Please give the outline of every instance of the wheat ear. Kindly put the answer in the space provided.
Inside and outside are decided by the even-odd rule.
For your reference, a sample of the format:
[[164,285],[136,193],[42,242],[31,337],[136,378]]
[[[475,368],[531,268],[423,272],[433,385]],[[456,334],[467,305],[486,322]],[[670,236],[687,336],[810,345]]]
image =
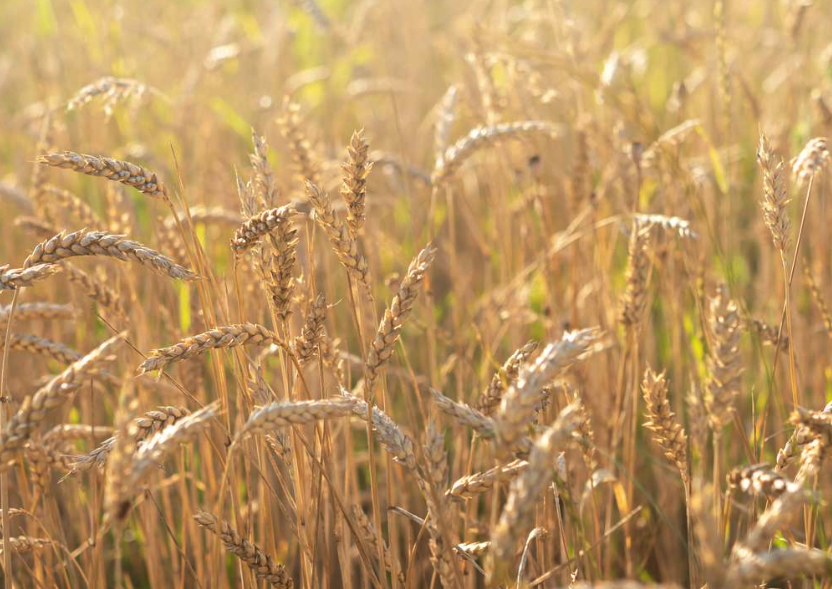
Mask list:
[[102,256],[111,257],[123,261],[133,261],[176,279],[194,280],[198,277],[191,271],[175,263],[158,252],[133,241],[125,239],[124,236],[98,231],[81,230],[70,233],[62,232],[36,246],[33,251],[24,262],[24,268],[29,268],[36,264],[51,263],[78,256]]
[[35,428],[44,420],[48,411],[63,404],[74,391],[81,387],[88,377],[99,373],[103,363],[112,359],[110,352],[123,338],[126,334],[122,333],[111,338],[83,357],[72,364],[33,395],[26,398],[14,416],[5,425],[0,435],[0,463],[8,460],[27,442]]
[[254,572],[257,578],[267,582],[276,589],[292,589],[293,581],[282,564],[277,563],[268,555],[255,545],[250,542],[233,529],[228,522],[220,520],[215,516],[201,510],[194,517],[198,524],[218,536],[226,549],[234,554]]
[[262,345],[271,344],[282,345],[280,338],[273,332],[258,324],[246,323],[221,326],[197,335],[186,338],[170,347],[152,350],[145,361],[138,368],[139,375],[155,370],[162,370],[176,362],[200,355],[210,350],[231,348],[243,345]]
[[86,175],[102,177],[130,186],[149,197],[169,200],[165,186],[158,178],[156,174],[138,165],[128,162],[106,157],[82,154],[68,151],[57,153],[51,153],[37,157],[38,162],[49,166],[72,170]]

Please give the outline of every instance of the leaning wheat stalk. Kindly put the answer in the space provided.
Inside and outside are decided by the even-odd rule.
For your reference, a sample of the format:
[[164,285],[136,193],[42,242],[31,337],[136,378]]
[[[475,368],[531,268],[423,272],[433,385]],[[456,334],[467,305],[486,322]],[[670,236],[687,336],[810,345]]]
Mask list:
[[284,234],[290,232],[289,240],[293,237],[295,232],[291,226],[291,218],[298,213],[292,203],[280,207],[266,210],[242,223],[231,242],[231,249],[238,255],[257,245],[263,237],[274,231]]
[[[174,406],[163,406],[147,412],[134,421],[130,429],[133,441],[137,447],[142,443],[160,431],[173,425],[191,413],[186,408]],[[95,466],[102,469],[107,463],[109,456],[118,443],[119,433],[114,436],[109,438],[87,455],[73,457],[70,475],[88,470]]]
[[[23,334],[10,334],[8,339],[9,341],[9,348],[12,350],[24,351],[34,355],[38,355],[53,359],[63,364],[68,365],[73,363],[81,358],[81,354],[65,345],[48,339],[33,335]],[[5,348],[5,341],[0,338],[0,349]]]
[[496,419],[496,447],[499,454],[504,456],[517,449],[520,442],[525,439],[526,429],[532,418],[541,399],[541,394],[545,387],[570,366],[592,354],[597,348],[603,333],[599,328],[590,328],[565,333],[560,341],[547,345],[533,362],[521,370],[517,380],[503,396]]
[[488,416],[498,408],[506,388],[514,383],[519,375],[521,366],[528,360],[538,347],[538,341],[529,341],[511,355],[496,374],[494,374],[490,383],[480,396],[478,403],[479,410]]
[[126,239],[122,236],[99,231],[80,230],[70,233],[62,232],[47,240],[38,244],[24,262],[23,268],[30,268],[36,264],[52,263],[76,256],[103,256],[110,257],[123,261],[133,261],[176,279],[194,280],[198,277],[191,271],[175,263],[158,252],[133,241]]
[[215,402],[177,421],[172,425],[166,427],[144,441],[133,453],[131,462],[127,488],[134,493],[147,475],[161,462],[182,444],[189,442],[201,432],[207,429],[212,421],[218,414],[217,409],[219,403]]
[[465,476],[455,481],[448,492],[452,496],[460,498],[471,498],[490,490],[499,481],[511,481],[526,469],[528,465],[528,461],[518,459],[503,465],[498,466],[483,472],[480,472]]

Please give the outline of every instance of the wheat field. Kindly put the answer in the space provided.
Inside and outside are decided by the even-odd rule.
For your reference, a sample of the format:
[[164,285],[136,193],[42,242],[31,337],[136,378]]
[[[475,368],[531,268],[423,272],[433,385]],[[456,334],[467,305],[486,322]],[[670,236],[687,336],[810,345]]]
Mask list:
[[5,0],[0,5],[0,559],[4,587],[397,589],[710,587],[832,588],[832,360],[832,247],[827,135],[832,131],[832,6],[827,0],[582,0],[223,0]]

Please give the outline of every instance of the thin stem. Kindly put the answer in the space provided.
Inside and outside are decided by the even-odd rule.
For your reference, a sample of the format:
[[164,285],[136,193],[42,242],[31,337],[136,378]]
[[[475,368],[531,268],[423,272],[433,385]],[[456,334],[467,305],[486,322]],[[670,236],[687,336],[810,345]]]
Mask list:
[[[5,589],[12,589],[12,573],[11,550],[7,542],[11,531],[9,520],[9,495],[7,474],[4,472],[0,474],[0,509],[2,509],[2,528],[4,584]],[[7,322],[2,362],[2,368],[0,368],[0,432],[5,427],[5,411],[8,400],[5,396],[5,384],[7,373],[6,368],[14,313],[18,299],[19,289],[14,292]]]

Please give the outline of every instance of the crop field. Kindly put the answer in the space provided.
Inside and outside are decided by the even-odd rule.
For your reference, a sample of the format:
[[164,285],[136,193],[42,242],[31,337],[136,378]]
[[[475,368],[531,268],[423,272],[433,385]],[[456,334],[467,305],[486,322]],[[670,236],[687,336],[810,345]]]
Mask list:
[[827,0],[1,0],[0,19],[0,572],[3,588],[637,589],[643,587],[832,589],[832,195],[827,138],[832,129],[832,4]]

